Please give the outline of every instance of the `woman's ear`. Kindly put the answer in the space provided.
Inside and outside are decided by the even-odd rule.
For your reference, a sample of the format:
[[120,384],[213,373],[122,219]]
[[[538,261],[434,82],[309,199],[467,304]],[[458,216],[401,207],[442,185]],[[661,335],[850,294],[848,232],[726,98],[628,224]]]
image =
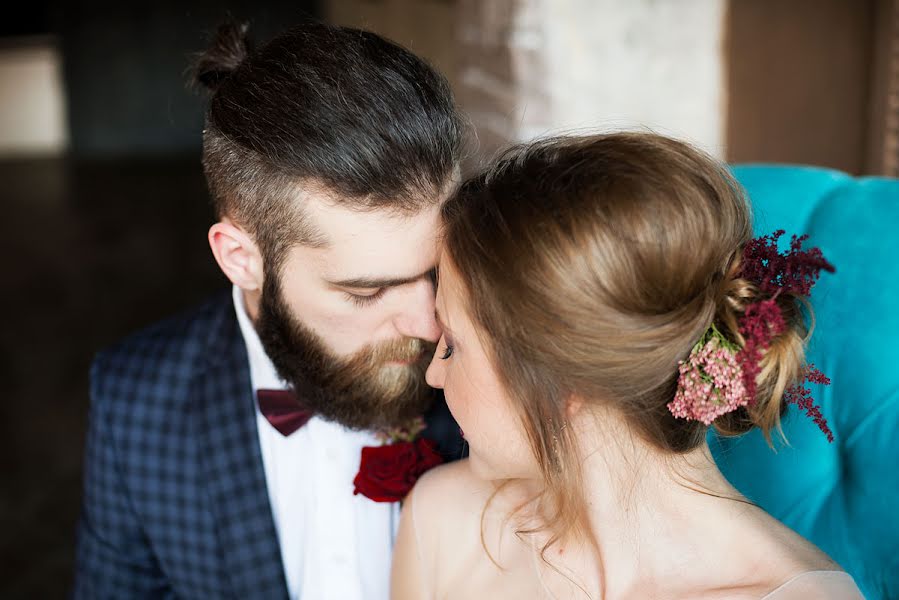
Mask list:
[[225,276],[234,284],[246,292],[255,292],[261,289],[263,282],[263,263],[261,253],[257,245],[250,235],[226,218],[211,226],[208,235],[208,240],[215,259]]
[[579,413],[585,404],[583,398],[575,394],[571,394],[566,401],[566,417],[569,421]]

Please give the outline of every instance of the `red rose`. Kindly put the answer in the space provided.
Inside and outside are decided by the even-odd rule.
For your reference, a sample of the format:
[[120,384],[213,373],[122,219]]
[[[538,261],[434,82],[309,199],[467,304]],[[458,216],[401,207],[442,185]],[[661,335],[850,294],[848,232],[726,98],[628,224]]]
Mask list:
[[391,502],[400,501],[406,496],[420,476],[428,470],[444,462],[432,440],[420,438],[414,442],[404,441],[377,447],[363,447],[361,457],[360,468],[354,480],[354,494],[361,494],[377,502]]

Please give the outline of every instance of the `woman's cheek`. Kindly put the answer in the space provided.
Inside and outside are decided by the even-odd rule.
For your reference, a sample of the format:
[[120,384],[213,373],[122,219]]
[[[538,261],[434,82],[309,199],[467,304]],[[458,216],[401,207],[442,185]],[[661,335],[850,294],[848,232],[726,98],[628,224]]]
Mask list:
[[468,435],[466,428],[466,424],[470,424],[470,402],[465,389],[452,379],[448,377],[444,387],[444,395],[449,409],[460,428]]

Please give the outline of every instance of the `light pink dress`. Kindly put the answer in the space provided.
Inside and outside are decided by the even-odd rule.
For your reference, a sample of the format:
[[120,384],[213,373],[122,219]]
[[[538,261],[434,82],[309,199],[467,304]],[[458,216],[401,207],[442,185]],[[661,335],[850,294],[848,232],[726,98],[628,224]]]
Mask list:
[[852,578],[848,573],[840,571],[809,571],[795,576],[765,596],[762,600],[803,600],[807,599],[834,600],[864,600],[864,597]]

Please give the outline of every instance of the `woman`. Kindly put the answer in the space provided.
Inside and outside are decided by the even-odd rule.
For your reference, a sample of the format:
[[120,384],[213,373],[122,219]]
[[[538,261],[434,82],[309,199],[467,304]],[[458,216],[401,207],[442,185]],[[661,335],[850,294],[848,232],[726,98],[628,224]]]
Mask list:
[[405,503],[392,571],[394,598],[769,598],[861,598],[853,579],[819,549],[740,496],[716,468],[705,440],[709,425],[734,435],[758,426],[766,436],[777,428],[787,397],[799,401],[829,434],[826,424],[796,382],[807,377],[822,383],[821,373],[804,368],[803,345],[808,333],[800,306],[821,268],[831,268],[817,250],[802,251],[800,238],[789,255],[776,254],[777,236],[751,241],[750,211],[740,190],[721,164],[682,143],[648,134],[617,134],[543,141],[508,151],[488,172],[467,182],[444,208],[445,245],[440,264],[437,310],[444,333],[428,373],[428,383],[445,391],[446,399],[470,446],[470,458],[425,474]]

